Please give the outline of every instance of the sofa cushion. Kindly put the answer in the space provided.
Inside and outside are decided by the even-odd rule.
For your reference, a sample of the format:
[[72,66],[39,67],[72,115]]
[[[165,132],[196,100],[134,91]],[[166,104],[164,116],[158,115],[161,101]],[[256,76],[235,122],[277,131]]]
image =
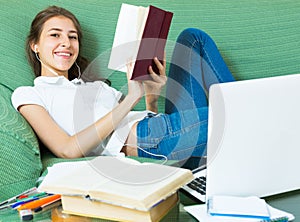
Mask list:
[[[239,80],[298,73],[300,69],[300,48],[298,44],[300,37],[300,6],[298,1],[290,0],[285,1],[277,0],[271,2],[258,0],[238,2],[227,0],[222,0],[217,2],[192,0],[186,4],[180,1],[154,0],[150,3],[175,13],[171,26],[167,45],[172,47],[180,31],[188,27],[199,28],[207,32],[214,39],[234,76]],[[82,53],[90,60],[97,59],[96,65],[102,76],[110,78],[114,87],[121,89],[126,89],[126,78],[124,74],[117,72],[113,72],[107,68],[110,50],[113,42],[113,37],[122,0],[103,1],[91,0],[75,2],[70,0],[53,2],[49,0],[37,1],[24,0],[19,2],[17,8],[14,1],[8,1],[2,4],[0,9],[1,17],[0,24],[2,29],[0,37],[0,67],[4,70],[0,74],[0,82],[13,89],[20,85],[31,85],[34,77],[26,61],[24,50],[24,41],[29,30],[30,24],[36,13],[49,5],[54,4],[67,8],[77,16],[82,26],[84,34]],[[147,6],[147,4],[136,0],[132,0],[131,4]],[[171,55],[171,50],[167,50],[168,60]],[[143,109],[143,104],[139,105],[136,109]]]
[[17,87],[23,85],[31,85],[34,77],[27,62],[25,54],[25,39],[30,27],[30,21],[25,14],[27,13],[22,4],[17,7],[14,2],[10,4],[2,4],[0,11],[1,15],[0,26],[1,24],[0,47],[1,52],[0,55],[0,65],[1,69],[0,76],[0,83],[13,90]]
[[30,126],[12,106],[10,102],[11,92],[12,91],[0,84],[0,108],[1,112],[0,119],[0,172],[0,201],[12,196],[17,193],[34,186],[37,179],[40,175],[42,167],[40,156],[38,141]]

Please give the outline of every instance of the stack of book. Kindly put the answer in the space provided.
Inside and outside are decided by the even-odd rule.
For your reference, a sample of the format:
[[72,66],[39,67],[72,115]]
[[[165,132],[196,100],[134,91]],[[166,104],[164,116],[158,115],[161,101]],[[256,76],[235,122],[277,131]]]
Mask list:
[[152,163],[142,163],[126,158],[121,158],[105,156],[101,156],[87,161],[58,163],[49,168],[47,175],[39,187],[39,190],[53,193],[61,195],[62,206],[65,213],[90,217],[102,218],[119,221],[158,221],[179,202],[177,192],[179,188],[188,183],[194,178],[192,172],[186,169]]

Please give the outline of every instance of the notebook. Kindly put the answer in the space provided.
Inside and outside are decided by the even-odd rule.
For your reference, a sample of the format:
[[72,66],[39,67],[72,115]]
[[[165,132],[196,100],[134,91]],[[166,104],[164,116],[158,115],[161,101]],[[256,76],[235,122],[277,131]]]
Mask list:
[[193,170],[195,178],[201,177],[204,184],[200,186],[195,180],[182,189],[203,202],[215,195],[252,196],[264,197],[299,189],[300,185],[300,178],[296,173],[300,167],[300,141],[299,137],[300,131],[300,74],[294,74],[285,76],[273,77],[216,84],[211,86],[209,96],[209,110],[207,154],[207,165]]

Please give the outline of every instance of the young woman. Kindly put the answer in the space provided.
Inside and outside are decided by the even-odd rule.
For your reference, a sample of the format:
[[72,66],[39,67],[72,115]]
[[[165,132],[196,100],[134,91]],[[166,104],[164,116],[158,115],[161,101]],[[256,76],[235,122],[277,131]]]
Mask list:
[[[205,155],[207,136],[207,125],[208,113],[206,96],[210,85],[217,82],[225,82],[234,80],[212,39],[205,32],[195,29],[186,29],[179,36],[175,46],[167,80],[166,73],[166,62],[160,63],[157,58],[153,58],[160,73],[155,73],[150,65],[149,72],[153,80],[141,81],[130,80],[131,64],[128,65],[128,94],[121,100],[122,94],[102,81],[86,82],[81,80],[81,73],[87,66],[87,62],[80,54],[80,49],[82,34],[79,22],[72,13],[63,8],[52,6],[37,14],[33,21],[27,40],[27,51],[29,63],[33,68],[36,77],[33,87],[26,86],[16,89],[12,97],[12,102],[15,108],[20,112],[33,128],[39,138],[56,156],[64,158],[75,158],[90,155],[118,155],[122,153],[148,157],[165,156],[171,159],[183,160],[193,156],[200,156]],[[165,113],[157,114],[157,100],[164,85],[167,87]],[[146,100],[146,110],[141,112],[131,111],[144,95]]]

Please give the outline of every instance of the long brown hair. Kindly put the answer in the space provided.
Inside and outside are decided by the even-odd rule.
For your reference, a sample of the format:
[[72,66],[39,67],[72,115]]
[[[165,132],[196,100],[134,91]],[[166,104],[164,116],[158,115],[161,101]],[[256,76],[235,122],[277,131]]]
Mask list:
[[[26,41],[26,49],[27,57],[28,61],[32,68],[34,72],[36,77],[41,76],[41,64],[37,59],[35,53],[32,51],[31,46],[32,43],[38,43],[43,27],[44,23],[48,20],[53,17],[59,16],[63,16],[70,19],[73,22],[78,34],[79,47],[81,46],[82,32],[80,24],[74,14],[67,10],[63,8],[56,6],[50,6],[38,13],[32,22],[29,34]],[[88,64],[88,60],[83,57],[79,54],[76,61],[80,68],[83,73]],[[68,76],[69,80],[71,80],[78,77],[79,74],[78,69],[74,63],[68,72]]]

